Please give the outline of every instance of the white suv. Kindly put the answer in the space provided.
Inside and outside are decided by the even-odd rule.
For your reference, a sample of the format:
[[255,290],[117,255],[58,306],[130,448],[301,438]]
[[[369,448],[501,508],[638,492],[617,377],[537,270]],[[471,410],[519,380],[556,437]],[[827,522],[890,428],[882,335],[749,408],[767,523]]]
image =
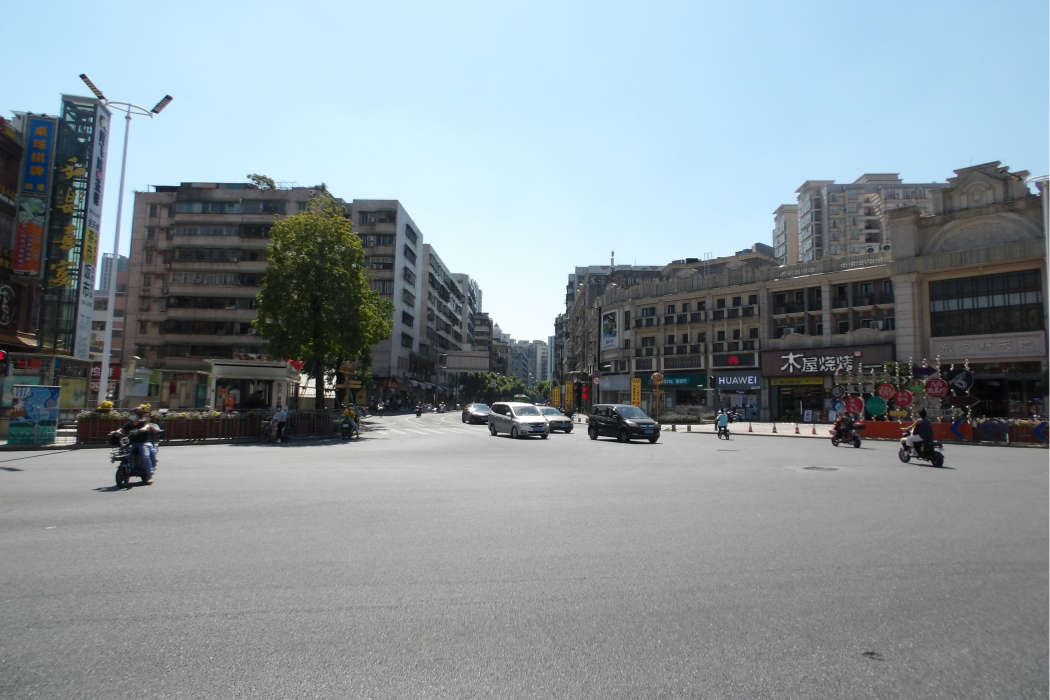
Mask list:
[[513,438],[519,438],[531,435],[539,435],[545,440],[550,434],[548,423],[536,406],[528,403],[508,402],[501,402],[493,405],[488,418],[488,426],[491,435],[496,436],[499,432],[508,433]]

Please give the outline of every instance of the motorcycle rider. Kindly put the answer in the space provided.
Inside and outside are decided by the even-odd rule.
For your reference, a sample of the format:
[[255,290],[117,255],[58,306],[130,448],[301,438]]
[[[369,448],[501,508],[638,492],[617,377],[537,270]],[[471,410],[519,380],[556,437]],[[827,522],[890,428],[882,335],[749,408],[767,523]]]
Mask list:
[[150,440],[150,434],[158,430],[149,421],[149,412],[141,406],[130,411],[127,423],[110,435],[120,435],[128,438],[134,454],[138,457],[139,463],[148,476],[142,480],[144,484],[151,484],[156,468],[156,449]]
[[724,409],[720,409],[718,416],[716,420],[716,433],[720,433],[720,431],[724,429],[728,431],[729,418],[727,414]]
[[901,440],[902,446],[909,450],[913,448],[916,453],[920,453],[921,449],[920,443],[932,444],[934,440],[932,425],[927,417],[927,413],[925,409],[918,410],[919,418],[906,429],[911,433]]
[[854,420],[852,414],[847,411],[844,411],[838,415],[834,424],[835,436],[836,440],[843,440],[854,427]]
[[415,406],[415,413],[418,418],[421,415],[422,409],[421,405],[417,402]]

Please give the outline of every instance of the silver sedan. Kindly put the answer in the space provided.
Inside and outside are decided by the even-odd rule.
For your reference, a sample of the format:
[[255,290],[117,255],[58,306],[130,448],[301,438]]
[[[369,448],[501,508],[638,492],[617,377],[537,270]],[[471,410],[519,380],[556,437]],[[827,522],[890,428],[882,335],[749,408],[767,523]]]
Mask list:
[[567,433],[571,432],[573,428],[573,421],[556,408],[547,406],[549,407],[538,407],[540,412],[547,421],[551,432],[558,430],[562,430]]

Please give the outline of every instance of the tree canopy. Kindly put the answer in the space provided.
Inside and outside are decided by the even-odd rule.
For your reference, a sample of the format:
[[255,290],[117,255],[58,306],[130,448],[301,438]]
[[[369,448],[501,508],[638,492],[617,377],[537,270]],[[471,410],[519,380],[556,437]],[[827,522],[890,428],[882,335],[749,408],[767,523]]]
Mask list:
[[[512,399],[515,395],[522,394],[528,395],[532,401],[540,402],[549,399],[548,393],[541,390],[542,381],[534,388],[530,389],[519,379],[509,377],[493,372],[469,372],[462,375],[460,382],[463,387],[464,398],[467,402],[482,401],[490,404],[496,401]],[[490,386],[494,380],[495,387]]]
[[372,290],[364,264],[363,248],[359,237],[353,233],[344,208],[328,195],[312,200],[310,207],[298,214],[281,219],[271,228],[267,267],[258,297],[258,314],[254,324],[259,334],[268,341],[269,352],[276,357],[308,361],[317,387],[318,407],[323,406],[326,369],[330,370],[342,360],[355,360],[367,355],[372,345],[391,335],[394,305]]

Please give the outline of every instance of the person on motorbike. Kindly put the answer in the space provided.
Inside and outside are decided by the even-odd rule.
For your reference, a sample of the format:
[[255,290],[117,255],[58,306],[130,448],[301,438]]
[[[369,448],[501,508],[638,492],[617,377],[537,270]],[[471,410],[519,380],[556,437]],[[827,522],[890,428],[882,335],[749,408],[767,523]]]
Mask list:
[[351,404],[346,408],[349,414],[350,424],[349,422],[350,432],[349,437],[352,439],[356,433],[357,438],[360,439],[360,435],[358,417],[358,412],[355,405]]
[[835,436],[837,440],[843,440],[854,427],[854,421],[851,413],[844,411],[838,415],[834,424]]
[[137,457],[142,468],[148,476],[142,482],[150,485],[156,469],[156,449],[150,439],[153,426],[149,421],[149,413],[144,408],[140,407],[131,410],[127,423],[110,435],[120,435],[129,439],[133,452]]
[[720,409],[716,421],[716,432],[719,432],[724,429],[728,430],[729,417],[728,416],[724,409]]
[[909,434],[901,440],[901,444],[907,449],[921,452],[922,447],[920,443],[932,444],[934,440],[932,425],[927,417],[927,413],[925,409],[919,409],[919,418],[907,428]]
[[421,415],[422,411],[422,407],[418,402],[415,407],[415,413],[417,417]]
[[273,416],[272,420],[276,422],[276,436],[278,444],[282,442],[284,435],[285,428],[288,418],[288,414],[282,405],[278,404],[277,409]]

